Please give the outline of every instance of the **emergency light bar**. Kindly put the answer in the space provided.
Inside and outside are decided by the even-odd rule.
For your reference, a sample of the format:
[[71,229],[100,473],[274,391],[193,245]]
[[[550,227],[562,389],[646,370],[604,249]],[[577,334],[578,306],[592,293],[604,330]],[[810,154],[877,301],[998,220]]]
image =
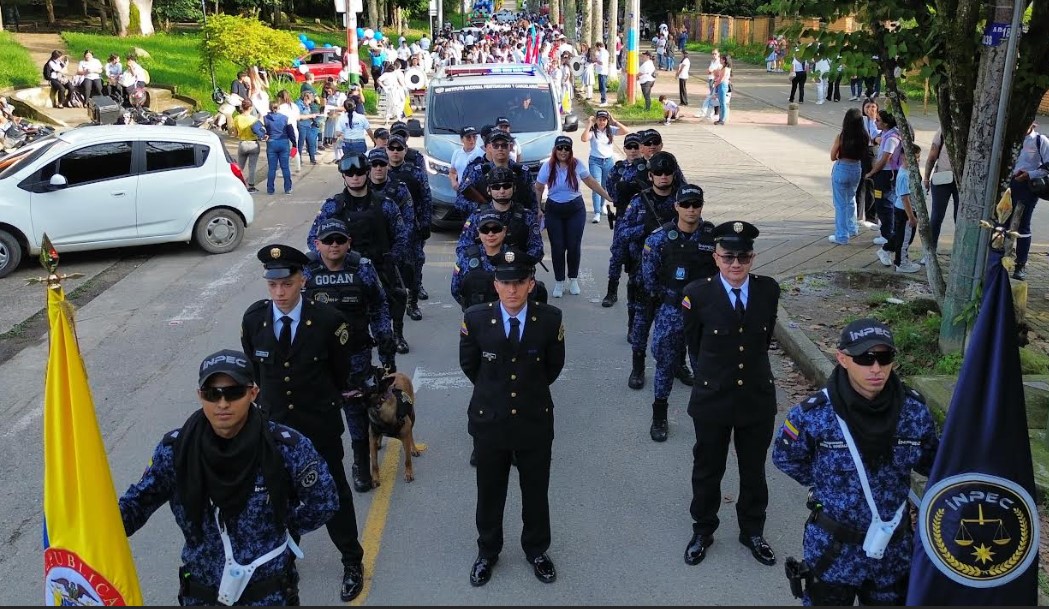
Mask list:
[[479,65],[463,67],[457,67],[451,66],[444,68],[446,76],[476,76],[499,75],[526,75],[530,76],[536,74],[535,66],[528,64],[492,64],[483,66]]

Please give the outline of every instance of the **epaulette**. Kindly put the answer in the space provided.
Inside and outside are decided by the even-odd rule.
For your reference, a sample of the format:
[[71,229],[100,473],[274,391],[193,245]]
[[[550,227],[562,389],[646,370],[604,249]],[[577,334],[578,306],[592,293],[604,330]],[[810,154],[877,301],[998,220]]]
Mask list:
[[481,303],[473,305],[467,308],[464,312],[464,317],[481,312],[490,313],[489,309],[490,310],[494,303],[489,302],[485,303]]
[[271,433],[276,442],[284,445],[293,447],[297,445],[302,437],[300,433],[290,428],[276,423],[271,430]]
[[829,399],[825,392],[821,391],[813,394],[800,403],[803,411],[808,411],[819,406],[829,403]]
[[920,392],[913,388],[909,386],[905,382],[904,388],[907,395],[924,404],[926,403],[926,398]]
[[307,251],[306,254],[307,257],[311,263],[320,261],[320,256],[318,252],[312,251]]
[[162,439],[161,443],[165,445],[174,445],[178,440],[178,436],[180,435],[181,429],[176,429],[171,431],[164,435]]
[[271,301],[267,299],[257,301],[248,307],[245,312],[245,315],[251,314],[262,310],[269,307],[271,303]]

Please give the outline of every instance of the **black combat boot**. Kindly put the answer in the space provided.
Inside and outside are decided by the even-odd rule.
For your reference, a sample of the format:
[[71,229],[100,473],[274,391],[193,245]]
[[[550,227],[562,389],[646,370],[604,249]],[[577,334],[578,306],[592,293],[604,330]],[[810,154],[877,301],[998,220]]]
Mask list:
[[668,421],[667,417],[668,405],[668,401],[665,399],[657,399],[653,402],[652,407],[653,415],[650,430],[650,435],[653,441],[658,442],[666,442],[668,434]]
[[632,389],[638,390],[644,387],[645,379],[645,351],[633,351],[632,369],[628,379],[628,386]]
[[418,321],[422,319],[422,315],[418,305],[418,294],[414,292],[409,294],[406,310],[406,314],[413,320]]
[[602,307],[607,308],[612,307],[617,302],[618,298],[617,291],[618,293],[619,279],[609,279],[608,283],[607,292],[601,303]]
[[689,368],[686,360],[687,354],[682,354],[680,363],[674,374],[677,379],[687,386],[694,386],[694,378],[692,372]]
[[417,292],[418,301],[419,300],[425,301],[428,300],[428,293],[423,285],[420,283]]
[[373,489],[373,481],[371,476],[370,461],[370,456],[368,440],[355,440],[351,442],[351,447],[354,462],[351,469],[352,482],[354,489],[359,493],[366,493]]
[[403,320],[399,322],[395,320],[393,326],[394,334],[394,338],[396,346],[395,350],[399,354],[405,354],[409,353],[409,346],[403,335]]

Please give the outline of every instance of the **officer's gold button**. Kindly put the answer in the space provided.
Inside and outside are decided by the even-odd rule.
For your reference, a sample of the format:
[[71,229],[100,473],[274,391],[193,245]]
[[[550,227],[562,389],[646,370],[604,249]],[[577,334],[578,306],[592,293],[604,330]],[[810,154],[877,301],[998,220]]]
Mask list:
[[705,380],[703,383],[704,386],[707,386],[708,384],[707,380],[706,382]]
[[763,331],[767,331],[767,326],[763,326]]
[[516,409],[512,409],[511,412],[512,415],[516,415],[517,414],[517,410]]
[[294,409],[294,405],[293,404],[289,404],[288,408],[289,410],[293,410]]
[[741,352],[744,351],[744,347],[741,345],[739,348],[740,353]]
[[510,396],[512,397],[510,398],[516,398],[517,394],[516,392],[511,392]]
[[479,412],[480,415],[483,415],[484,413],[483,409],[482,411],[481,409]]
[[290,362],[285,362],[283,366],[287,368],[290,367]]
[[743,380],[741,379],[737,381],[737,384],[740,386],[744,385],[743,384]]
[[308,326],[312,325],[312,321],[310,320],[306,320],[306,325]]
[[738,367],[740,368],[738,369],[742,369],[744,368],[744,364],[742,363],[740,363]]
[[515,363],[516,361],[516,357],[515,357],[511,359],[512,360],[510,361]]
[[545,412],[547,412],[547,414],[550,410],[549,408],[545,408]]
[[539,358],[538,356],[536,359],[537,362],[540,362],[541,360],[540,356]]
[[314,361],[318,361],[319,358],[315,356],[313,359]]
[[290,380],[290,377],[286,377],[288,376],[284,377],[284,381],[287,382],[291,381]]
[[510,380],[515,380],[517,379],[517,375],[516,374],[512,374],[510,378],[512,379]]
[[718,331],[716,328],[714,331],[715,336],[717,333],[718,335]]
[[739,333],[742,333],[743,332],[743,328],[742,325],[739,329]]
[[286,391],[286,395],[289,396],[293,395],[292,394],[292,391],[288,390],[290,391]]

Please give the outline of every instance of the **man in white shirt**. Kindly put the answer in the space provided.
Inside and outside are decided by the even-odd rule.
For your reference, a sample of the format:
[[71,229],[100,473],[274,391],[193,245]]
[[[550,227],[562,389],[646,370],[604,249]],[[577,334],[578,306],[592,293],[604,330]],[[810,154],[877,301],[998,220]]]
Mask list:
[[830,63],[828,59],[824,57],[820,57],[816,62],[814,68],[816,79],[816,83],[817,105],[825,103],[828,74],[831,69]]
[[430,50],[431,42],[425,33],[418,42],[418,44],[423,52],[427,52]]
[[595,72],[597,76],[600,95],[600,107],[607,107],[607,84],[611,59],[610,54],[603,42],[599,41],[596,44],[597,51],[595,54]]
[[677,75],[679,87],[679,94],[680,104],[684,106],[688,105],[687,83],[689,76],[690,60],[687,51],[681,50],[681,60],[677,70]]
[[655,73],[656,69],[652,59],[652,55],[650,51],[644,51],[642,55],[642,62],[639,67],[637,83],[640,85],[645,101],[645,110],[651,109],[651,92],[655,79]]

